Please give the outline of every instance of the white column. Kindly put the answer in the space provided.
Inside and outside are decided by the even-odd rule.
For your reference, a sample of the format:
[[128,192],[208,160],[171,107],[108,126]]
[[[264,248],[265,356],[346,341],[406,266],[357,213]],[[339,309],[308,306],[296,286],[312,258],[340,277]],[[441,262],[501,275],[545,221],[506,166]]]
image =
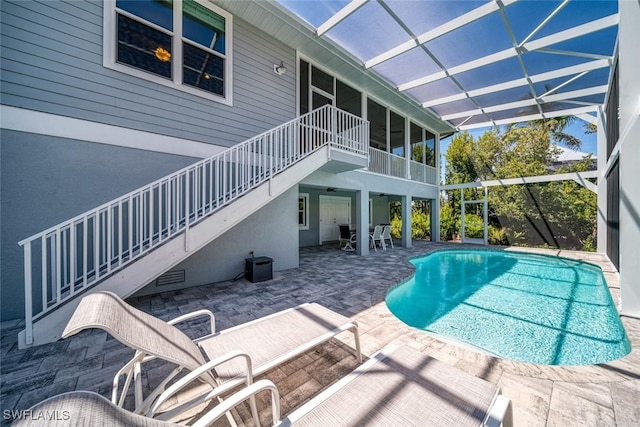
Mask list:
[[358,255],[364,256],[369,254],[369,191],[365,189],[356,192],[356,228],[357,232],[356,251]]
[[440,242],[440,191],[437,198],[431,200],[430,224],[431,234],[431,240],[434,242]]
[[484,187],[484,196],[483,211],[484,233],[483,235],[484,239],[484,246],[488,245],[488,187]]
[[606,126],[604,113],[601,109],[597,115],[598,119],[597,130],[597,171],[598,169],[597,186],[598,190],[597,197],[597,252],[607,254],[607,184],[605,175],[607,162],[607,153]]
[[637,76],[637,71],[640,67],[640,51],[638,47],[638,35],[637,30],[640,25],[640,4],[636,1],[619,1],[619,9],[620,21],[619,25],[620,115],[620,225],[620,281],[622,314],[640,318],[640,264],[638,253],[638,244],[640,240],[640,179],[640,109],[640,82]]
[[437,182],[440,183],[441,177],[441,171],[440,150],[440,135],[436,133],[435,137],[434,152],[435,165],[437,173]]
[[404,129],[405,141],[405,177],[408,179],[412,179],[411,174],[410,165],[410,161],[412,154],[410,151],[410,121],[409,117],[404,117],[404,121],[405,125]]
[[408,248],[412,247],[412,211],[411,206],[412,198],[409,194],[402,197],[402,246]]

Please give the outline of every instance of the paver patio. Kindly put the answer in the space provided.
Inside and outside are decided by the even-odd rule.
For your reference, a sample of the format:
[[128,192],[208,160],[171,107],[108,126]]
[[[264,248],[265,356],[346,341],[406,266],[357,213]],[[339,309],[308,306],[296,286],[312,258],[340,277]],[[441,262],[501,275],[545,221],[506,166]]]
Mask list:
[[[204,307],[215,312],[217,329],[222,329],[306,302],[317,302],[358,321],[360,326],[363,352],[368,356],[390,343],[404,343],[454,366],[499,385],[505,395],[513,400],[515,426],[640,426],[640,320],[622,316],[622,320],[634,348],[628,356],[610,363],[593,366],[567,367],[541,366],[492,357],[471,348],[457,345],[404,325],[391,314],[384,303],[385,292],[395,284],[410,276],[414,270],[408,258],[458,244],[415,241],[412,248],[398,248],[362,257],[327,246],[300,249],[300,268],[274,273],[274,280],[254,284],[244,280],[218,283],[151,296],[132,298],[127,302],[164,320]],[[92,390],[109,397],[114,374],[134,353],[102,331],[87,331],[59,342],[23,350],[17,349],[16,334],[23,326],[15,322],[3,322],[0,341],[1,372],[0,410],[24,409],[49,396],[72,390]],[[333,340],[266,374],[282,391],[283,413],[288,413],[357,366],[357,362],[345,346],[352,344],[347,333],[340,340]],[[602,266],[615,302],[619,295],[617,275],[605,256],[589,253],[531,249],[570,258],[583,259]],[[168,373],[169,366],[159,362],[152,362],[146,384],[150,385]],[[184,328],[189,335],[198,336],[206,333],[206,322],[190,321]],[[240,409],[235,415],[240,425],[248,415]],[[260,400],[260,405],[267,406],[267,401]]]

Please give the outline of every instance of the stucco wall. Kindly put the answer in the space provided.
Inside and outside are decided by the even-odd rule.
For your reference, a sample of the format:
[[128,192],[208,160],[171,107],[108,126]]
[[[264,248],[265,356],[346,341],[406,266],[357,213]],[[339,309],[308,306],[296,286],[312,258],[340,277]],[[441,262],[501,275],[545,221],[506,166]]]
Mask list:
[[298,195],[297,187],[294,187],[194,254],[170,271],[185,270],[186,282],[167,286],[157,286],[153,283],[141,290],[137,295],[151,294],[168,290],[214,283],[232,279],[245,271],[245,260],[253,250],[255,257],[266,256],[273,259],[273,271],[283,270],[298,267],[298,257],[297,201]]
[[73,217],[188,165],[193,163],[198,159],[106,145],[5,130],[0,130],[0,172],[1,176],[0,225],[1,258],[0,263],[1,310],[2,320],[22,317],[24,312],[23,256],[19,241]]

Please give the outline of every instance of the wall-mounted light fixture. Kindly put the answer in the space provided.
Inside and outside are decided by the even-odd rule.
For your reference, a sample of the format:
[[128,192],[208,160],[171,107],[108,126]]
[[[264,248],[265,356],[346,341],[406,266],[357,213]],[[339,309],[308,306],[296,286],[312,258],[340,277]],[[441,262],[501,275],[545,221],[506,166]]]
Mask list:
[[273,68],[275,73],[279,75],[283,75],[287,73],[287,71],[288,71],[283,62],[282,60],[278,66],[278,64],[274,64]]

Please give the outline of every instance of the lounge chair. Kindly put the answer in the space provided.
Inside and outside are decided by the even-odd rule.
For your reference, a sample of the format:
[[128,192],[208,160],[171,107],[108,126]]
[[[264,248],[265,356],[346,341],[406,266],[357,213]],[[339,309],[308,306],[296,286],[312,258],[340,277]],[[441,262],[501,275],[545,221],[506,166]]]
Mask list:
[[[157,398],[183,368],[190,372],[167,390],[173,394],[196,379],[207,383],[214,389],[222,384],[226,390],[251,380],[247,372],[259,375],[347,330],[354,334],[356,358],[361,362],[361,355],[357,323],[318,304],[308,303],[248,322],[219,332],[215,332],[215,317],[209,310],[200,310],[180,317],[169,322],[164,322],[129,305],[116,295],[109,292],[96,292],[83,298],[63,332],[65,338],[89,328],[102,328],[123,344],[136,350],[135,356],[114,376],[112,402],[120,406],[124,404],[125,398],[133,380],[135,401],[134,413],[154,416],[161,403]],[[177,364],[176,369],[151,392],[143,397],[141,372],[142,364],[156,358]],[[212,334],[193,340],[173,325],[199,316],[209,316]],[[122,376],[126,376],[122,388],[119,382]]]
[[[118,427],[170,427],[179,425],[135,414],[117,406],[107,399],[97,393],[86,391],[75,391],[54,396],[39,403],[28,410],[22,418],[16,420],[12,425],[16,427],[41,427],[45,426],[68,427],[103,426]],[[201,423],[194,423],[193,426],[200,427],[208,425]]]
[[270,380],[261,380],[231,396],[198,420],[206,424],[216,420],[239,403],[264,390],[271,391],[273,425],[281,427],[296,426],[360,426],[364,425],[403,426],[442,426],[463,427],[468,426],[511,427],[513,423],[511,401],[500,394],[500,390],[496,385],[466,373],[406,346],[389,346],[376,354],[361,366],[283,419],[279,421],[279,395],[276,387]]
[[[282,427],[295,426],[347,426],[366,425],[443,426],[464,427],[468,426],[511,427],[513,423],[510,399],[501,395],[498,386],[468,374],[408,347],[389,346],[376,354],[368,361],[280,421],[279,393],[276,386],[269,380],[261,380],[235,393],[197,419],[193,426],[211,425],[240,403],[253,397],[258,393],[267,390],[271,392],[271,413],[274,426]],[[87,392],[72,392],[50,398],[31,408],[31,414],[55,414],[68,419],[57,426],[96,425],[161,427],[173,425],[133,414],[118,407],[95,393]],[[21,427],[42,426],[42,421],[13,424]]]

